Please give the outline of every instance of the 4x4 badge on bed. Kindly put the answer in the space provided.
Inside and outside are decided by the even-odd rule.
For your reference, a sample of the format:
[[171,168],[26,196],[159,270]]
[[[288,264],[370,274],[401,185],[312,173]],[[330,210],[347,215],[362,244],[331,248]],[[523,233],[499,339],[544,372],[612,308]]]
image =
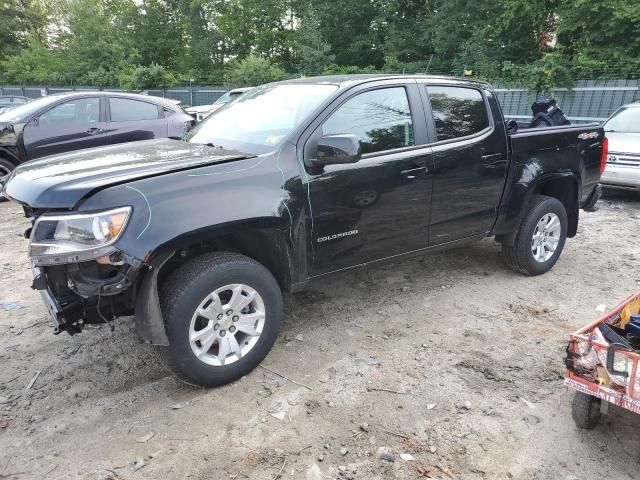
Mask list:
[[591,132],[587,133],[582,133],[578,135],[578,138],[582,140],[585,140],[598,138],[598,132]]

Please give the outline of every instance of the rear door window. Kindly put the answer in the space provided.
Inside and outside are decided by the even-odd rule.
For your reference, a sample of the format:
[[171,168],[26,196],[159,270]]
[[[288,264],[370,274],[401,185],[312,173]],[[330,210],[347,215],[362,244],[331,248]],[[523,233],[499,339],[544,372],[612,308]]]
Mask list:
[[427,91],[431,107],[436,130],[437,141],[441,141],[464,137],[477,134],[490,126],[488,114],[482,93],[478,90],[472,88],[441,86],[427,86]]
[[160,118],[159,110],[157,105],[146,102],[125,98],[109,97],[110,116],[111,122],[137,121],[142,120],[151,120]]

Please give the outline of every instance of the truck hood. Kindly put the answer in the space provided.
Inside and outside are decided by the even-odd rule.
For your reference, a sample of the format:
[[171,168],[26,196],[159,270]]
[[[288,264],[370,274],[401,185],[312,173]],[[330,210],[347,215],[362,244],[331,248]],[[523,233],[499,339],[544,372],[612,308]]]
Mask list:
[[609,140],[609,153],[625,153],[640,154],[640,133],[607,132],[604,133]]
[[252,157],[253,155],[240,152],[221,149],[199,144],[167,139],[149,140],[88,149],[43,158],[27,162],[19,166],[6,178],[3,192],[5,196],[24,205],[36,209],[71,209],[83,198],[93,192],[109,186],[176,171]]

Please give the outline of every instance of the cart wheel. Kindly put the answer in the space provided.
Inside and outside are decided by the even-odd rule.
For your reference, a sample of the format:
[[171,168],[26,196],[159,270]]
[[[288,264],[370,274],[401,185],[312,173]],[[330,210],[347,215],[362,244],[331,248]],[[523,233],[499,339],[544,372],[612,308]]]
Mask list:
[[592,429],[599,423],[600,417],[600,399],[580,392],[576,392],[573,402],[572,409],[572,416],[576,425],[580,428],[585,429]]

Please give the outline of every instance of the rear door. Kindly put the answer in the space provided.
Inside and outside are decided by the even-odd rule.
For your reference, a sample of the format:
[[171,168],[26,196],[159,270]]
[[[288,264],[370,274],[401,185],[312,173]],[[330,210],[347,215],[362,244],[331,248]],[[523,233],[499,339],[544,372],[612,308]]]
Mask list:
[[134,141],[146,140],[156,138],[164,138],[168,136],[168,120],[164,117],[163,108],[149,101],[114,96],[107,99],[107,129],[109,137],[109,143],[113,144]]
[[311,219],[312,276],[390,257],[426,247],[428,218],[431,190],[431,180],[428,172],[431,167],[431,151],[426,145],[426,125],[423,108],[416,82],[384,82],[360,86],[341,96],[323,116],[305,147],[305,159],[314,158],[317,141],[324,135],[341,134],[354,134],[359,138],[363,153],[361,161],[353,164],[327,165],[320,171],[307,170],[308,191]]
[[425,103],[433,153],[434,167],[432,172],[433,188],[429,229],[429,245],[435,245],[490,232],[495,221],[508,167],[508,146],[506,132],[497,103],[491,91],[471,84],[424,84],[420,86]]
[[23,133],[24,146],[29,160],[49,155],[98,146],[102,144],[105,126],[103,107],[99,97],[81,97],[71,99],[55,105],[31,120],[26,126]]

